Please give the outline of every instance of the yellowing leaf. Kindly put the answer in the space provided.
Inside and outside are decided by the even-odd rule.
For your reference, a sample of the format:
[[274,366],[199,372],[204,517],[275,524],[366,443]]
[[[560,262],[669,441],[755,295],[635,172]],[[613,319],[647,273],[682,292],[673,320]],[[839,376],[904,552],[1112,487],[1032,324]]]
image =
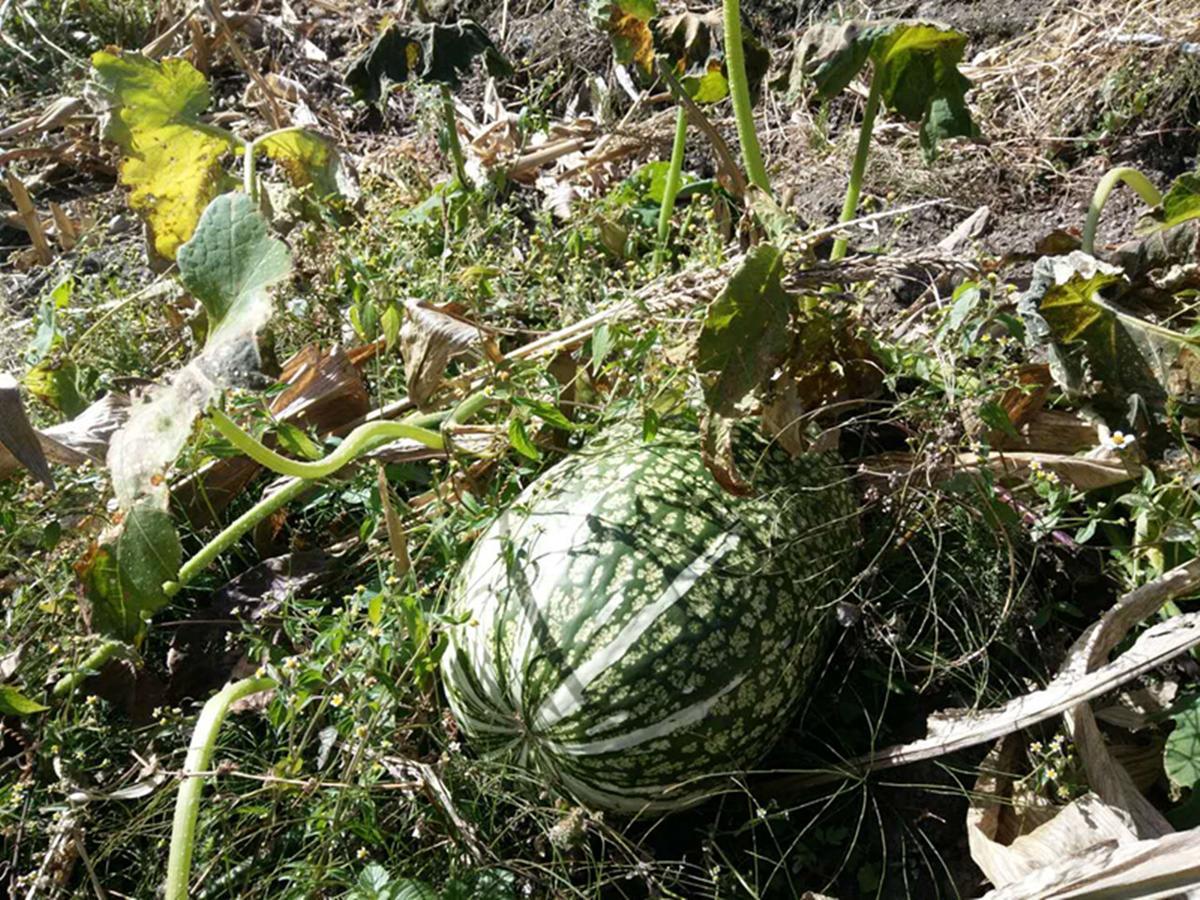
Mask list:
[[224,130],[202,123],[199,118],[209,106],[210,96],[204,76],[183,59],[166,59],[159,63],[136,53],[99,51],[91,57],[98,81],[113,107],[104,135],[122,148],[124,158],[120,168],[120,181],[131,189],[129,204],[148,220],[156,252],[173,260],[179,246],[190,238],[205,207],[223,189],[226,178],[219,164],[221,157],[235,147],[235,138]]
[[257,145],[284,170],[293,186],[299,189],[311,186],[315,198],[323,199],[333,195],[351,197],[353,189],[346,177],[336,145],[323,136],[307,129],[296,128],[275,133],[259,141]]
[[656,0],[593,0],[590,6],[589,14],[594,24],[608,34],[613,45],[615,61],[623,65],[635,64],[641,72],[648,74],[652,71],[654,58],[654,38],[648,23],[657,12]]

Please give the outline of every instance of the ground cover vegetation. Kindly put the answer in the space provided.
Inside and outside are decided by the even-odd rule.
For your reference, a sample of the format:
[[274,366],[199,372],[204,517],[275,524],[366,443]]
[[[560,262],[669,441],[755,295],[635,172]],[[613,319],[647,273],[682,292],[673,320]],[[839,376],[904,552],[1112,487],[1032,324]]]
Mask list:
[[726,1],[707,9],[651,0],[351,4],[13,0],[0,4],[0,882],[12,897],[682,898],[1162,896],[1200,883],[1200,499],[1197,494],[1200,250],[1200,25],[1189,2],[851,4]]

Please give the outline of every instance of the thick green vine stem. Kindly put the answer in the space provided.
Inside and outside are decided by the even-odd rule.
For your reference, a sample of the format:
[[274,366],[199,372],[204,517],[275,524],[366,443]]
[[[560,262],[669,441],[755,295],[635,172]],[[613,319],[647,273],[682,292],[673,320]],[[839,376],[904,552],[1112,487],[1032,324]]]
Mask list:
[[469,192],[472,188],[472,184],[466,175],[465,160],[457,129],[457,122],[453,97],[449,87],[443,83],[441,87],[441,102],[444,124],[447,131],[447,144],[451,154],[456,176],[462,189]]
[[[877,73],[873,73],[859,134],[849,182],[839,223],[849,222],[855,217],[870,148],[874,124],[881,98],[881,79]],[[844,257],[848,248],[848,240],[843,237],[836,239],[831,254],[831,260],[838,260]]]
[[242,429],[220,410],[214,408],[210,414],[213,422],[222,435],[244,454],[266,468],[283,475],[312,480],[326,477],[352,461],[363,451],[379,441],[404,438],[414,440],[434,449],[444,449],[444,441],[440,433],[408,422],[378,421],[363,424],[351,431],[337,448],[320,460],[308,462],[296,461],[283,456],[268,448]]
[[654,267],[655,273],[660,269],[664,260],[670,231],[670,224],[682,178],[682,170],[685,154],[688,123],[686,109],[680,105],[677,110],[676,126],[673,147],[662,198],[658,222],[657,245],[654,256]]
[[114,658],[127,657],[134,653],[129,644],[119,640],[111,639],[103,642],[82,661],[79,666],[59,679],[52,691],[54,697],[63,698],[68,696],[83,682],[101,669],[107,663]]
[[747,177],[750,182],[770,195],[770,186],[756,132],[748,81],[745,68],[739,0],[723,0],[725,43],[725,60],[732,104]]
[[1116,167],[1105,174],[1098,183],[1088,210],[1082,237],[1082,249],[1089,254],[1094,255],[1096,233],[1102,211],[1112,191],[1118,182],[1123,182],[1135,191],[1150,206],[1158,206],[1162,201],[1161,192],[1139,171],[1131,167]]
[[204,771],[210,766],[219,730],[232,704],[241,698],[275,687],[275,680],[265,677],[252,677],[228,684],[206,703],[198,719],[186,757],[175,808],[169,853],[165,897],[169,900],[183,900],[187,898],[199,805],[204,783],[203,775],[197,774]]

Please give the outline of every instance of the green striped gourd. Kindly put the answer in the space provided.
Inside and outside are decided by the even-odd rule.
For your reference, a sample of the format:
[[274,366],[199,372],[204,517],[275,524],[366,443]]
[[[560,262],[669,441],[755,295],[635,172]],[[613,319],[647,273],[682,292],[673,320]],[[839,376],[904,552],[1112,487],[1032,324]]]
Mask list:
[[648,443],[628,435],[561,462],[528,487],[476,543],[455,583],[451,608],[471,621],[453,629],[441,666],[446,693],[457,720],[480,752],[508,758],[589,807],[625,812],[682,808],[732,785],[728,776],[753,765],[770,748],[826,656],[825,633],[834,616],[831,607],[846,586],[857,533],[853,496],[832,459],[816,455],[793,460],[780,451],[743,461],[743,472],[753,471],[757,495],[738,499],[722,491],[701,461],[694,434],[672,431]]

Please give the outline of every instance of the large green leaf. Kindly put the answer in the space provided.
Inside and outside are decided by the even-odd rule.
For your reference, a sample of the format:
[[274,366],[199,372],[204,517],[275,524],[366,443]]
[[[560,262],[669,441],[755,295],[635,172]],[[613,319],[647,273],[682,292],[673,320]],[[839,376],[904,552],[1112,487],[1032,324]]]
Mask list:
[[1192,220],[1200,218],[1200,172],[1184,173],[1176,179],[1164,195],[1159,210],[1144,219],[1139,230],[1144,233],[1162,231]]
[[391,23],[352,64],[346,75],[346,81],[357,98],[372,102],[382,97],[385,82],[400,83],[413,79],[443,84],[457,89],[462,74],[469,70],[474,59],[481,55],[490,74],[500,78],[511,74],[511,66],[481,27],[469,18],[449,24],[419,23]]
[[231,134],[200,120],[211,100],[205,77],[184,59],[166,59],[159,63],[139,54],[105,50],[92,55],[96,79],[112,108],[104,136],[120,145],[124,154],[119,173],[123,183],[132,189],[129,204],[148,220],[156,252],[173,260],[180,245],[190,237],[204,208],[227,184],[219,160],[238,143]]
[[206,210],[191,241],[179,249],[180,279],[208,312],[209,333],[202,353],[151,394],[150,401],[135,405],[125,426],[113,437],[107,458],[120,508],[127,509],[142,497],[152,497],[165,506],[166,496],[165,475],[190,436],[195,419],[223,386],[246,384],[259,365],[255,335],[274,311],[268,290],[289,275],[292,264],[285,244],[268,234],[267,223],[246,194],[235,193],[218,196]]
[[613,46],[615,60],[622,65],[633,65],[644,74],[649,74],[653,69],[655,39],[650,28],[650,22],[658,12],[656,0],[590,0],[588,8],[589,16],[593,24],[608,35]]
[[[655,51],[665,55],[674,67],[683,87],[697,104],[718,102],[729,94],[724,54],[724,20],[722,8],[717,8],[703,13],[685,12],[657,19],[652,24]],[[744,64],[752,98],[756,99],[770,64],[770,54],[747,30],[743,29]]]
[[740,415],[742,402],[759,387],[787,356],[791,341],[788,327],[796,299],[781,286],[782,254],[772,245],[763,243],[753,249],[722,292],[709,307],[697,344],[696,367],[701,379],[707,404],[715,412],[728,418]]
[[177,577],[182,555],[180,543],[168,514],[150,503],[139,503],[129,510],[115,532],[101,541],[78,567],[85,591],[89,624],[93,631],[130,642],[140,639],[146,620],[165,605],[168,600],[162,584]]
[[1172,366],[1183,351],[1194,353],[1200,341],[1129,314],[1101,293],[1121,283],[1120,269],[1105,264],[1078,250],[1062,257],[1045,257],[1036,262],[1030,290],[1020,298],[1019,307],[1030,342],[1046,350],[1055,379],[1069,392],[1092,397],[1100,409],[1124,416],[1130,414],[1131,406],[1152,410],[1161,409],[1167,398],[1166,387]]
[[957,68],[965,50],[966,36],[944,25],[913,20],[889,20],[867,24],[819,25],[811,27],[797,47],[792,79],[801,71],[812,78],[821,97],[830,98],[844,89],[870,58],[883,105],[909,120],[920,123],[920,141],[928,157],[935,156],[939,139],[955,136],[971,136],[977,133],[964,99],[970,83]]

